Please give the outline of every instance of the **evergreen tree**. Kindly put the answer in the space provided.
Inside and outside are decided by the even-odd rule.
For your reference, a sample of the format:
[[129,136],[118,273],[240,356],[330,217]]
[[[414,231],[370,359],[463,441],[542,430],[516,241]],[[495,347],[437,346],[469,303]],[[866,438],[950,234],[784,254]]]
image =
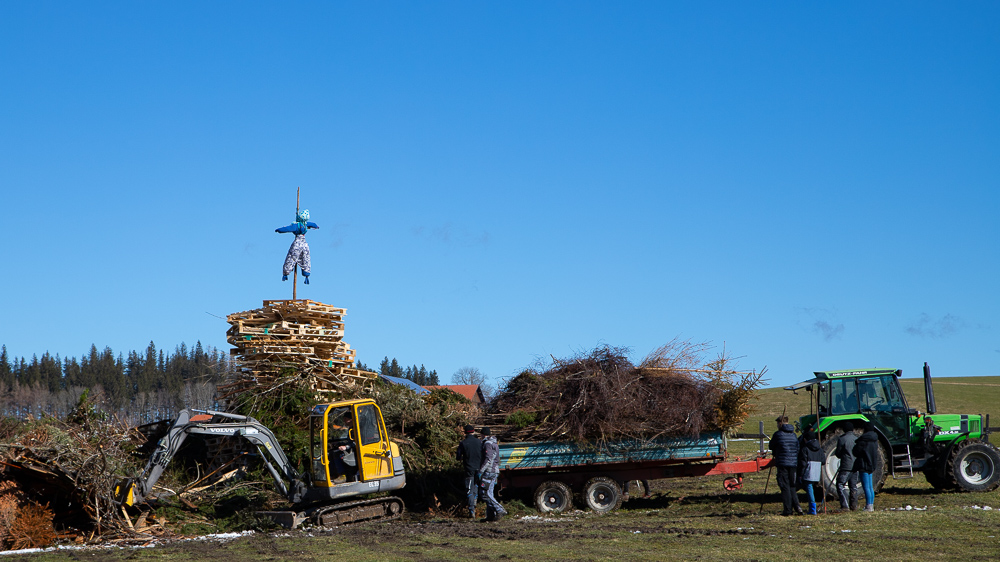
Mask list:
[[40,370],[38,356],[33,354],[31,363],[26,365],[22,370],[18,377],[18,384],[28,389],[40,381]]
[[39,383],[51,393],[57,393],[64,387],[63,375],[61,365],[61,360],[58,355],[54,358],[46,351],[43,355],[39,363]]
[[146,349],[144,359],[140,368],[139,385],[143,392],[150,392],[161,375],[158,365],[157,352],[154,342],[150,341]]
[[[439,385],[438,378],[436,371],[429,371],[422,364],[419,368],[415,365],[405,368],[401,368],[398,362],[394,357],[391,361],[388,357],[385,357],[380,364],[379,371],[382,375],[408,379],[422,386]],[[363,364],[359,364],[358,369],[368,370]]]
[[81,366],[76,357],[68,358],[63,360],[63,375],[64,383],[67,389],[77,384],[76,381],[78,381],[80,377]]
[[4,344],[0,350],[0,393],[10,388],[14,383],[13,370],[9,360],[8,353],[5,345]]
[[404,369],[401,368],[397,360],[394,358],[390,361],[387,356],[380,364],[380,373],[385,376],[390,376],[400,378],[407,378]]

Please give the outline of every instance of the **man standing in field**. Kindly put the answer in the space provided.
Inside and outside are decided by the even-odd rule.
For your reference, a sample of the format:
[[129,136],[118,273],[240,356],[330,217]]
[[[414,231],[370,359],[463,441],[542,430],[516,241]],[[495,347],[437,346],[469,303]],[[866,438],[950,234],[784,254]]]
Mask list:
[[834,455],[840,460],[840,464],[837,475],[837,486],[842,510],[853,510],[857,508],[857,499],[858,473],[854,471],[855,458],[853,452],[857,437],[852,423],[848,421],[841,426],[844,432],[838,439]]
[[468,511],[471,518],[475,518],[475,512],[478,496],[479,472],[482,465],[482,453],[483,449],[482,442],[475,435],[475,428],[471,425],[464,425],[465,438],[460,443],[457,450],[457,460],[463,461],[464,473],[464,487],[467,493]]
[[481,486],[484,490],[484,494],[487,507],[486,521],[496,521],[508,513],[494,496],[494,488],[499,475],[499,452],[497,438],[491,435],[491,428],[483,427],[480,432],[483,437],[482,446]]
[[798,465],[799,444],[795,434],[794,427],[788,423],[788,417],[783,415],[776,419],[778,430],[773,436],[769,445],[775,460],[777,474],[776,480],[781,492],[783,507],[782,516],[788,516],[794,513],[801,515],[803,511],[799,503],[795,487]]

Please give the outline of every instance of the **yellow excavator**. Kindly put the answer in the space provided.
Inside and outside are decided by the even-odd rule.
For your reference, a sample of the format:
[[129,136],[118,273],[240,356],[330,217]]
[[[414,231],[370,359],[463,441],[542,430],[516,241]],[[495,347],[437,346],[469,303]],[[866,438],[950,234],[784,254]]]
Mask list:
[[291,510],[259,512],[286,527],[293,528],[308,520],[316,525],[331,526],[361,521],[392,519],[400,516],[405,508],[399,497],[365,498],[375,493],[397,491],[405,486],[405,473],[398,446],[389,439],[380,409],[373,399],[359,399],[317,405],[311,410],[309,421],[311,470],[300,474],[294,469],[271,430],[252,417],[207,410],[182,410],[164,437],[160,439],[148,462],[140,474],[117,485],[115,491],[116,499],[124,506],[132,506],[152,499],[153,487],[188,435],[223,436],[240,437],[255,445],[278,490],[292,505]]

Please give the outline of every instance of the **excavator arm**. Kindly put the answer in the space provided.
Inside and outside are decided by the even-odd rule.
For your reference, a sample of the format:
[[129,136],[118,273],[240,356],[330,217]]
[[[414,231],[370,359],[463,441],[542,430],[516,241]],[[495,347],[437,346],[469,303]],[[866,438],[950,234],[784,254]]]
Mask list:
[[[296,470],[292,467],[273,432],[252,417],[215,411],[186,409],[181,411],[165,436],[161,438],[145,467],[138,476],[120,483],[115,490],[116,499],[123,505],[132,505],[145,501],[151,494],[153,487],[189,435],[234,436],[241,437],[256,445],[261,454],[261,458],[276,484],[277,490],[294,503],[298,503],[306,487]],[[194,413],[204,413],[212,416],[212,420],[207,422],[191,422]]]

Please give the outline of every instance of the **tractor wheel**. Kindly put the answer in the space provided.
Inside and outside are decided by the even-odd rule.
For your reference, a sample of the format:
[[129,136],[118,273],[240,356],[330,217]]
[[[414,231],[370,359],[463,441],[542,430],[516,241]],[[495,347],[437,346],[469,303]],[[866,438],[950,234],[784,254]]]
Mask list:
[[[836,484],[837,474],[839,470],[840,462],[835,453],[838,438],[843,435],[843,431],[838,427],[834,433],[830,433],[822,445],[825,457],[822,474],[825,485],[827,496],[839,500],[839,495]],[[872,476],[872,481],[875,494],[881,490],[888,475],[887,459],[888,457],[884,448],[880,442]]]
[[887,463],[887,459],[892,457],[886,453],[884,446],[880,443],[875,461],[875,468],[872,475],[872,478],[874,493],[879,493],[889,475],[890,469]]
[[940,465],[940,461],[935,462],[928,462],[923,471],[926,480],[935,490],[942,491],[950,490],[955,488],[955,484],[951,479],[949,474],[941,475]]
[[990,444],[976,439],[970,439],[956,445],[949,460],[948,473],[954,480],[958,488],[963,491],[992,491],[1000,485],[1000,451]]
[[602,515],[619,508],[623,500],[621,489],[618,484],[612,478],[604,477],[595,477],[588,481],[583,490],[583,503],[596,514]]
[[827,497],[835,500],[839,497],[836,484],[836,479],[840,464],[840,460],[835,454],[838,439],[844,433],[839,427],[835,432],[829,435],[822,445],[824,456],[824,461],[821,474],[822,474],[821,480],[825,486]]
[[537,510],[543,514],[559,514],[566,510],[572,504],[572,492],[569,486],[560,481],[546,481],[537,487],[534,494],[534,500]]

